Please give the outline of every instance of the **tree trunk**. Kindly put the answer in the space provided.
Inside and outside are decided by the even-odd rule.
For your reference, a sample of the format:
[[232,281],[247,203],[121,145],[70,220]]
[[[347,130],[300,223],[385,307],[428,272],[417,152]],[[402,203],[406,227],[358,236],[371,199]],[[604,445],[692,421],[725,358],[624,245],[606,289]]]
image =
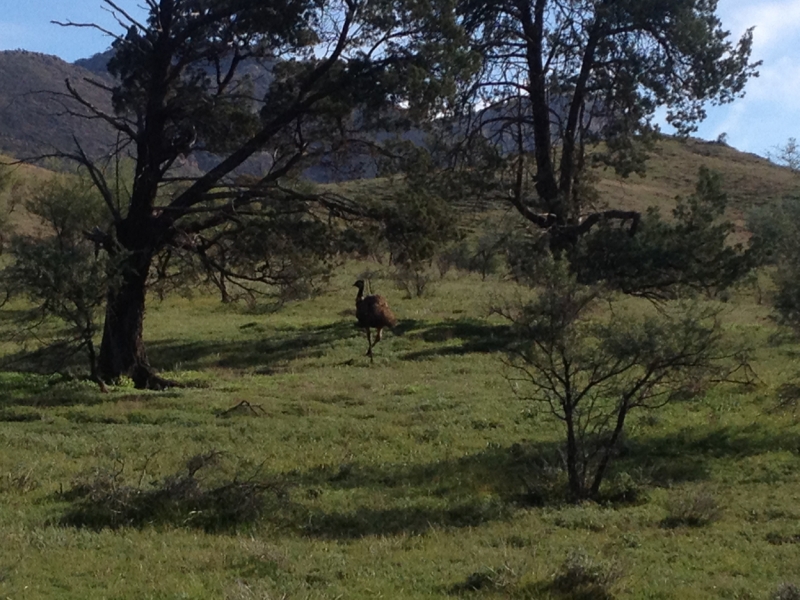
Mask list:
[[575,433],[572,410],[565,410],[566,415],[567,435],[567,450],[566,463],[568,475],[568,483],[571,500],[577,502],[585,497],[584,483],[580,473],[578,452],[579,454],[578,444]]
[[590,491],[591,498],[598,498],[601,484],[605,475],[606,470],[624,427],[624,423],[628,412],[628,406],[624,403],[620,408],[617,417],[615,428],[611,436],[605,445],[601,459],[596,470],[593,482]]
[[149,363],[142,337],[146,292],[146,282],[152,258],[148,253],[133,253],[129,258],[125,259],[119,274],[119,281],[109,289],[108,295],[104,328],[99,358],[99,375],[102,380],[109,383],[118,381],[121,376],[127,375],[131,377],[137,389],[163,389],[169,386],[169,382],[155,375]]

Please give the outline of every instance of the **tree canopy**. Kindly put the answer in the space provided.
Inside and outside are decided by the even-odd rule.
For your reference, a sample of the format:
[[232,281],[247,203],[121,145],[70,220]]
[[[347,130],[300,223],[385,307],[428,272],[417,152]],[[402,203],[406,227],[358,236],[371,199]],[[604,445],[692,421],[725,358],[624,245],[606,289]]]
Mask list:
[[509,202],[531,223],[548,231],[554,249],[568,247],[602,221],[615,221],[635,230],[641,216],[637,212],[599,206],[591,185],[590,167],[601,163],[624,175],[643,171],[649,142],[656,131],[656,109],[665,109],[666,120],[681,134],[689,134],[705,116],[706,103],[727,103],[742,95],[748,79],[756,75],[759,63],[751,61],[752,29],[735,41],[716,15],[716,0],[465,0],[458,5],[459,19],[474,49],[484,57],[475,77],[462,91],[463,110],[459,116],[461,139],[453,161],[490,170],[494,177],[493,194]]
[[[90,81],[111,96],[112,111],[99,109],[68,80],[66,92],[78,117],[103,121],[118,134],[106,157],[89,156],[78,137],[74,148],[56,154],[76,160],[88,173],[104,202],[107,218],[86,235],[113,260],[103,337],[98,363],[99,377],[107,381],[129,373],[139,387],[158,387],[166,384],[151,370],[141,337],[145,302],[152,275],[167,274],[169,261],[180,255],[185,265],[205,270],[225,295],[228,283],[239,282],[248,290],[261,284],[303,282],[303,273],[287,267],[286,256],[295,267],[331,255],[336,243],[307,244],[308,240],[334,239],[332,219],[344,215],[381,217],[352,199],[304,187],[299,181],[310,166],[343,164],[353,172],[373,174],[403,152],[392,127],[437,134],[457,144],[418,143],[414,153],[433,152],[429,167],[463,166],[458,186],[432,186],[425,194],[454,194],[480,180],[479,190],[509,201],[528,221],[549,233],[551,250],[569,249],[600,223],[626,224],[634,234],[643,218],[638,212],[598,206],[587,167],[600,162],[626,174],[641,170],[656,108],[666,107],[667,120],[684,133],[692,130],[709,102],[728,102],[739,96],[758,65],[750,60],[751,31],[735,42],[721,26],[713,0],[636,1],[632,0],[432,0],[146,0],[147,19],[139,21],[113,0],[102,0],[117,20],[119,31],[111,31],[113,55],[107,67],[116,82]],[[256,155],[260,160],[255,176],[243,176]],[[133,162],[130,179],[119,176],[126,159]],[[199,156],[206,165],[198,171],[190,168]],[[67,22],[63,25],[101,28],[97,25]]]
[[[107,163],[87,155],[76,138],[76,150],[58,153],[74,159],[86,169],[103,197],[110,220],[90,232],[94,242],[116,259],[120,276],[110,290],[99,362],[100,375],[108,380],[130,372],[138,386],[164,385],[151,371],[141,337],[147,282],[155,257],[165,251],[193,253],[223,278],[271,283],[286,273],[259,247],[260,264],[239,269],[228,260],[233,256],[247,257],[249,252],[236,252],[231,243],[223,253],[214,249],[234,238],[240,246],[253,236],[255,221],[282,220],[306,231],[329,215],[358,212],[352,204],[332,195],[310,194],[291,182],[305,168],[354,145],[380,155],[381,144],[363,134],[373,124],[386,132],[393,113],[421,115],[437,112],[440,100],[454,85],[453,69],[469,67],[468,57],[457,58],[455,13],[447,1],[431,3],[402,0],[383,0],[378,2],[293,0],[147,0],[148,20],[140,23],[112,0],[103,0],[125,31],[112,33],[114,54],[107,67],[117,82],[107,90],[113,100],[113,113],[104,112],[86,100],[68,80],[67,91],[80,108],[73,111],[88,119],[102,119],[118,132],[118,142]],[[187,174],[181,163],[203,151],[214,156],[213,165],[199,175]],[[266,168],[255,177],[242,177],[242,166],[257,153],[267,153]],[[134,164],[131,184],[121,186],[113,165],[130,155]],[[259,95],[247,69],[256,64],[269,80],[267,93]]]

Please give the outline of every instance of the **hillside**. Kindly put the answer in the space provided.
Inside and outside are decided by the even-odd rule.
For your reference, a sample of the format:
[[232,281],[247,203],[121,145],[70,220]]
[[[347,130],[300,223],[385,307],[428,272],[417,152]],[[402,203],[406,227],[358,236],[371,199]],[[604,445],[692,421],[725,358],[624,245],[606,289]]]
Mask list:
[[800,176],[757,155],[739,151],[727,145],[690,138],[684,141],[672,138],[664,138],[658,143],[648,163],[645,177],[633,176],[627,179],[621,179],[608,172],[600,172],[601,181],[600,186],[603,198],[634,208],[656,204],[662,205],[674,199],[676,195],[687,195],[693,191],[697,178],[698,168],[704,166],[722,175],[724,188],[730,199],[732,208],[741,211],[800,190]]
[[[76,109],[76,105],[63,96],[65,79],[69,79],[94,105],[110,110],[107,93],[87,83],[87,78],[111,83],[105,71],[109,53],[101,54],[70,64],[54,56],[24,51],[0,51],[0,152],[21,158],[45,154],[55,149],[73,149],[73,133],[91,155],[104,154],[115,142],[115,134],[100,121],[76,118],[66,114],[65,108]],[[722,174],[726,191],[731,199],[732,217],[740,224],[748,208],[800,190],[800,178],[787,169],[783,169],[756,155],[743,153],[723,144],[693,139],[682,141],[665,137],[658,145],[649,163],[646,176],[621,179],[609,171],[599,171],[601,198],[611,205],[641,209],[651,205],[670,206],[676,195],[687,195],[693,191],[699,166],[703,165]],[[254,83],[258,93],[265,93],[270,80],[269,69],[247,64],[244,72]],[[306,174],[310,179],[321,182],[339,179],[335,173],[322,164],[309,169]],[[214,156],[201,154],[185,168],[209,167],[215,161]],[[249,171],[264,169],[266,157],[251,160]]]
[[108,84],[110,80],[53,56],[25,51],[0,51],[0,152],[11,154],[19,158],[41,155],[57,149],[73,149],[73,134],[90,155],[99,155],[114,144],[115,137],[113,131],[101,121],[81,119],[67,113],[79,110],[78,104],[65,96],[65,80],[69,79],[87,100],[101,108],[110,110],[109,98],[105,92],[87,82],[88,77]]
[[[79,118],[68,114],[82,109],[75,101],[65,96],[65,80],[69,80],[87,101],[110,113],[111,109],[109,93],[88,82],[91,80],[109,86],[113,81],[105,70],[108,59],[108,52],[70,64],[55,56],[25,51],[0,51],[0,152],[20,158],[28,158],[46,155],[56,150],[74,151],[73,134],[90,157],[106,156],[116,143],[116,132],[100,120]],[[246,63],[239,71],[253,82],[256,94],[264,94],[271,80],[271,74],[258,64]],[[206,152],[196,152],[177,171],[195,175],[210,168],[219,161],[216,157]],[[249,173],[260,173],[269,166],[271,159],[267,152],[252,157],[240,170]]]
[[723,144],[695,139],[682,140],[665,138],[660,141],[647,164],[647,171],[644,177],[634,175],[626,179],[617,177],[610,171],[599,171],[600,180],[598,186],[602,200],[612,206],[629,209],[644,210],[651,206],[659,206],[665,215],[674,205],[677,196],[685,197],[694,192],[699,168],[704,166],[722,175],[723,189],[729,197],[728,216],[735,224],[740,240],[744,230],[747,213],[753,208],[800,192],[800,176],[787,168],[779,166],[758,155],[742,152]]
[[[728,146],[694,139],[682,140],[665,138],[660,141],[647,165],[647,174],[643,177],[636,175],[626,178],[619,178],[610,171],[598,170],[600,199],[608,205],[645,211],[649,206],[659,206],[666,215],[678,196],[685,197],[694,191],[699,167],[704,166],[721,174],[724,190],[729,196],[729,215],[740,232],[744,230],[746,215],[754,207],[769,203],[792,194],[800,194],[800,176],[757,155],[741,152]],[[356,195],[380,198],[389,192],[385,181],[379,180],[359,180],[335,184],[337,190],[346,195]],[[30,184],[48,176],[51,171],[28,165],[17,165],[14,169],[18,179]],[[17,209],[12,216],[12,223],[23,228],[28,226],[24,211]],[[11,162],[11,157],[0,155],[0,162]]]

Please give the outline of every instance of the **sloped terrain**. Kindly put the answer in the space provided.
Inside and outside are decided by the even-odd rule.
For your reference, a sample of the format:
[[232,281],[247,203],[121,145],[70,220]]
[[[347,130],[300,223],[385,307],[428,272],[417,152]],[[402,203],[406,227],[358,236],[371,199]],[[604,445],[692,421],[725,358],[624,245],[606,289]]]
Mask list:
[[0,52],[0,151],[21,158],[38,156],[58,150],[74,150],[73,134],[90,156],[100,156],[113,147],[115,136],[111,128],[101,121],[78,118],[68,113],[80,110],[80,106],[66,95],[65,79],[69,80],[89,102],[105,110],[111,110],[107,92],[88,82],[92,80],[108,85],[111,80],[53,56],[25,51]]

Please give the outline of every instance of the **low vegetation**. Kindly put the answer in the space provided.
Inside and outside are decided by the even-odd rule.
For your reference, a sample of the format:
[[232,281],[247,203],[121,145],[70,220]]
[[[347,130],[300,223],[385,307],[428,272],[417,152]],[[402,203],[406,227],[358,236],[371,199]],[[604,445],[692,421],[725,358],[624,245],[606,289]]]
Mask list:
[[[616,598],[790,598],[796,596],[799,467],[796,360],[800,309],[793,202],[775,203],[798,178],[717,143],[661,139],[651,124],[660,110],[680,134],[693,132],[707,102],[726,103],[740,97],[761,63],[751,61],[752,29],[733,39],[715,16],[715,3],[588,3],[576,10],[545,0],[534,4],[416,3],[289,2],[279,10],[254,0],[207,3],[148,2],[141,22],[103,0],[118,19],[106,73],[89,82],[109,102],[96,103],[69,79],[61,96],[65,111],[115,129],[116,146],[99,157],[79,130],[69,146],[41,154],[78,170],[30,182],[3,178],[0,338],[0,596],[11,598],[489,598],[610,600]],[[269,69],[269,89],[255,90],[252,70]],[[374,328],[380,352],[363,352],[366,327]]]
[[[433,296],[405,299],[381,265],[352,263],[336,273],[326,294],[264,314],[240,304],[221,304],[214,293],[169,299],[151,306],[145,325],[153,356],[182,387],[162,392],[139,391],[126,382],[103,393],[93,383],[62,375],[36,375],[26,369],[39,360],[16,343],[3,343],[0,475],[2,592],[9,597],[52,598],[118,597],[267,598],[273,597],[424,598],[470,597],[567,598],[715,597],[784,598],[796,585],[799,415],[779,404],[782,385],[791,383],[795,341],[768,342],[777,329],[766,306],[747,287],[733,293],[720,318],[729,339],[746,338],[758,348],[751,363],[761,382],[752,389],[724,384],[677,398],[658,412],[633,413],[611,464],[601,502],[568,503],[558,426],[535,417],[530,404],[515,397],[501,350],[514,337],[505,319],[486,316],[499,297],[514,298],[525,291],[510,280],[452,270],[438,282]],[[352,281],[367,268],[374,270],[373,290],[389,297],[401,323],[386,335],[372,367],[363,355],[364,335],[354,326]],[[15,328],[21,304],[10,304],[1,312],[4,332]],[[648,305],[631,302],[634,313]]]

